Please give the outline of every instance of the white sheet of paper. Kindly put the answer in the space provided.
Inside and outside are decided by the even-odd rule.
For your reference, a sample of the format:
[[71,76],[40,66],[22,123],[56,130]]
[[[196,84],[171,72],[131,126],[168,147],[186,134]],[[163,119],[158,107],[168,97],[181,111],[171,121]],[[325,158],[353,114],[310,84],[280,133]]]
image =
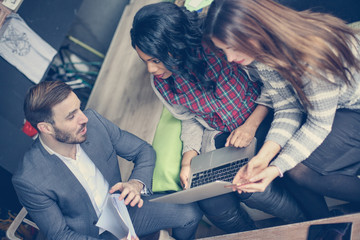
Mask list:
[[128,238],[126,239],[131,240],[131,236],[136,236],[136,234],[133,226],[126,206],[123,199],[121,202],[119,199],[120,194],[112,194],[106,199],[106,203],[101,214],[96,226],[111,233],[119,239]]
[[131,240],[131,236],[136,236],[135,230],[132,223],[129,213],[123,199],[120,202],[119,198],[120,194],[113,194],[111,196],[113,203],[117,210],[119,215],[120,215],[127,226],[129,230],[130,238]]

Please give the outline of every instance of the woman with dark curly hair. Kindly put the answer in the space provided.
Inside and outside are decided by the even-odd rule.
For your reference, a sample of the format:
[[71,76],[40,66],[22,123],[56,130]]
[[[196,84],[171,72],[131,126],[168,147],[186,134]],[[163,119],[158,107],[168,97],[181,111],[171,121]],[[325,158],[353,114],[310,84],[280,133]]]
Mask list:
[[[142,60],[146,63],[148,71],[152,74],[151,85],[159,98],[173,115],[182,121],[182,128],[181,139],[183,143],[183,155],[180,174],[180,180],[184,189],[188,188],[188,180],[190,173],[190,163],[192,158],[198,154],[226,146],[247,147],[256,135],[259,144],[267,130],[266,124],[260,124],[268,112],[267,107],[257,107],[255,102],[260,92],[259,84],[248,77],[238,64],[227,62],[221,52],[212,52],[202,41],[201,21],[196,12],[191,12],[172,3],[163,2],[145,6],[135,15],[131,31],[132,45]],[[231,193],[200,201],[199,204],[210,221],[227,232],[235,232],[254,229],[254,224],[245,211],[240,206],[238,202],[242,201],[252,208],[256,208],[281,218],[289,222],[295,222],[304,220],[303,216],[296,203],[287,193],[284,189],[273,183],[263,193],[247,194]]]

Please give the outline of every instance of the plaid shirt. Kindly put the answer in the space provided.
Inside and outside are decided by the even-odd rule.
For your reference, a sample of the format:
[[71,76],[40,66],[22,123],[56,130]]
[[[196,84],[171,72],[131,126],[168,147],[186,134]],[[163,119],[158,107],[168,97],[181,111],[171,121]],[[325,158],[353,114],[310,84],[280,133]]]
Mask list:
[[182,77],[173,73],[173,75],[176,92],[175,94],[172,92],[168,83],[165,79],[154,77],[154,83],[156,88],[168,103],[181,105],[186,107],[192,112],[206,121],[214,129],[225,132],[230,132],[243,124],[256,107],[255,101],[260,93],[260,88],[258,84],[249,80],[246,74],[238,64],[228,63],[224,56],[218,56],[205,47],[204,52],[200,52],[197,56],[207,62],[206,77],[212,81],[216,82],[215,90],[204,91],[199,89],[193,82],[188,81]]

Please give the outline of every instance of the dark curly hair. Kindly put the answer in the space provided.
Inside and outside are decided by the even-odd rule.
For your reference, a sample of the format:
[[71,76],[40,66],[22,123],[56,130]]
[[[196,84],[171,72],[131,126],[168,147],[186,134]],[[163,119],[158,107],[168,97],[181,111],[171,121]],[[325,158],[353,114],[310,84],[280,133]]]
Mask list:
[[[205,76],[206,63],[197,57],[198,53],[203,53],[202,40],[202,21],[196,12],[191,12],[170,2],[161,2],[159,3],[147,5],[140,9],[135,15],[130,33],[131,37],[131,41],[133,48],[138,47],[141,51],[150,56],[159,59],[165,66],[168,70],[196,84],[198,88],[208,90],[214,88],[215,82],[208,80]],[[176,92],[174,86],[174,78],[170,76],[167,80],[173,92]]]

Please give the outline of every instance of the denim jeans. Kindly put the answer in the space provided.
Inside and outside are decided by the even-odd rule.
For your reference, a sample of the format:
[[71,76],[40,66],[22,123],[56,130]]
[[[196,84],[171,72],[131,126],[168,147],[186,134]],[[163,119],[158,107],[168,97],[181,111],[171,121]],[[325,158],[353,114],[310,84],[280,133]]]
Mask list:
[[177,204],[153,202],[149,202],[149,199],[158,197],[162,195],[157,193],[150,196],[143,196],[144,204],[141,208],[135,207],[128,207],[130,216],[136,232],[139,237],[164,229],[172,228],[172,237],[180,240],[184,239],[185,240],[194,239],[198,224],[201,219],[203,214],[196,203],[186,204]]
[[[250,193],[245,193],[239,194],[235,192],[203,200],[198,202],[205,215],[214,225],[228,233],[251,230],[256,228],[255,224],[246,211],[240,206],[240,202],[245,203],[248,207],[257,209],[280,218],[289,223],[299,222],[306,220],[304,215],[295,199],[282,186],[278,185],[277,181],[272,182],[264,192]],[[259,127],[256,133],[257,143],[257,151],[262,145],[272,121],[272,113],[271,111]],[[229,132],[225,132],[215,137],[215,147],[220,148],[224,147],[226,140],[230,134]]]

